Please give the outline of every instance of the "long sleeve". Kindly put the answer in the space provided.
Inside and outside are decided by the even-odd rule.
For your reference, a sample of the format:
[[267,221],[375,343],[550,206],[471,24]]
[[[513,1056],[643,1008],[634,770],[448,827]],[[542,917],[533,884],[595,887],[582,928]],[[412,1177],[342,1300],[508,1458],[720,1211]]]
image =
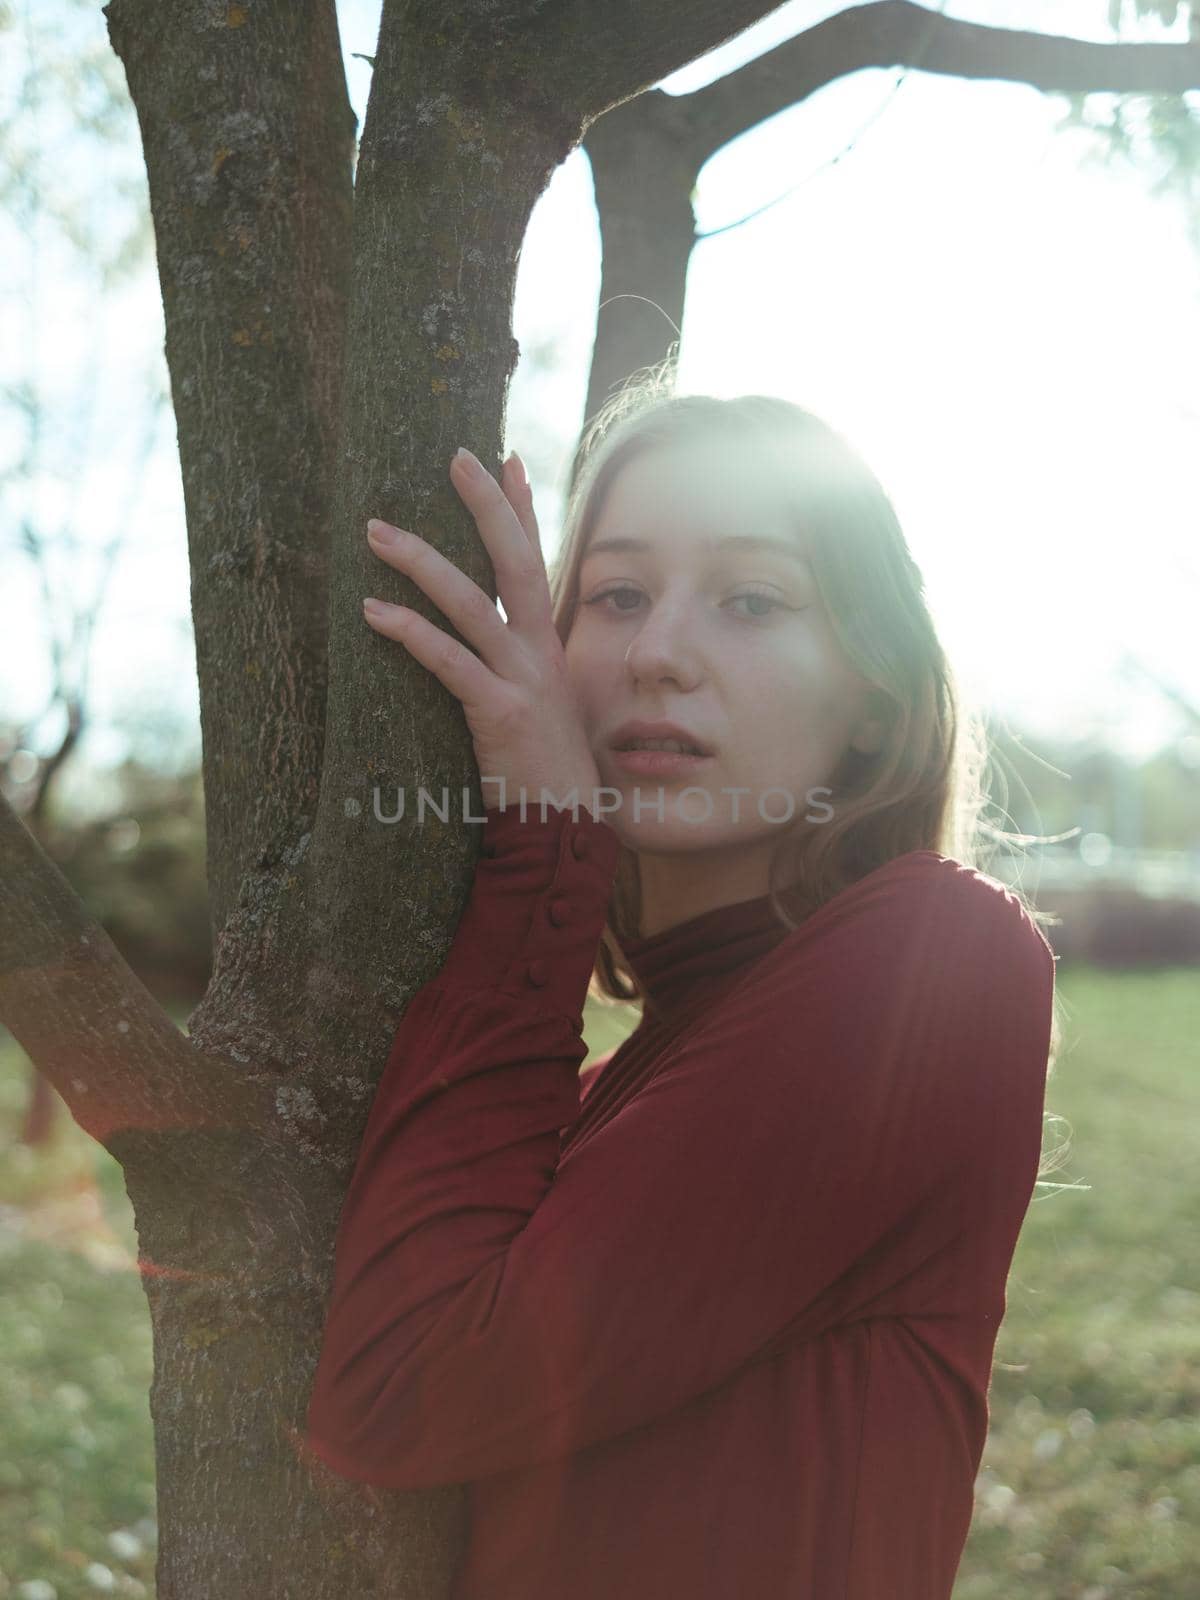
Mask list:
[[948,1311],[947,1252],[965,1251],[980,1284],[999,1285],[1036,1176],[1054,976],[1050,948],[1017,902],[998,886],[944,859],[926,858],[927,871],[906,872],[816,914],[669,1046],[648,1084],[555,1164],[556,1130],[572,1120],[582,1046],[567,1015],[532,1009],[511,965],[507,993],[473,993],[435,980],[414,1023],[402,1028],[379,1089],[340,1229],[334,1294],[309,1420],[311,1445],[343,1476],[398,1488],[468,1481],[579,1450],[659,1419],[785,1346],[860,1317]]
[[[574,1121],[579,1108],[582,1014],[621,846],[615,831],[586,810],[486,808],[484,841],[468,900],[440,974],[413,996],[402,1018],[378,1087],[339,1222],[333,1287],[308,1414],[308,1442],[346,1477],[382,1482],[372,1465],[380,1457],[348,1438],[347,1423],[367,1408],[367,1431],[389,1424],[385,1409],[399,1399],[405,1371],[420,1386],[428,1353],[441,1338],[440,1319],[447,1306],[466,1311],[548,1190],[563,1130]],[[384,1410],[375,1410],[371,1396],[387,1382]]]

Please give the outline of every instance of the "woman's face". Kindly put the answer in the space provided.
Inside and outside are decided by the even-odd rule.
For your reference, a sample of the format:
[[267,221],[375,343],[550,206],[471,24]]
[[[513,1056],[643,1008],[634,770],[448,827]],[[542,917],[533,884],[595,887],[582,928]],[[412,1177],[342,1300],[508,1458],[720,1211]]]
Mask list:
[[[868,718],[870,686],[851,665],[835,636],[804,553],[803,538],[783,515],[744,456],[725,459],[711,445],[674,445],[649,448],[618,470],[584,552],[575,619],[565,647],[568,666],[603,784],[619,796],[605,818],[631,849],[656,855],[702,850],[753,851],[764,861],[789,826],[819,825],[833,816],[838,798],[824,788],[849,746],[878,749],[883,725]],[[629,722],[670,722],[709,753],[698,757],[618,753]],[[766,883],[761,871],[746,888],[747,897]]]

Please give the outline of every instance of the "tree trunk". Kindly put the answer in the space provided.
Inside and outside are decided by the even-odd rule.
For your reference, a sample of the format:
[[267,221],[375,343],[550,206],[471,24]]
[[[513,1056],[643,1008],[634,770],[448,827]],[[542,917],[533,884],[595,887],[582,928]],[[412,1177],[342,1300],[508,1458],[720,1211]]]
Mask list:
[[323,730],[330,486],[336,462],[344,327],[349,274],[354,119],[346,93],[332,0],[302,6],[176,4],[169,27],[159,0],[115,0],[105,11],[137,111],[146,155],[166,327],[166,351],[178,429],[191,568],[192,606],[201,701],[210,897],[214,935],[223,932],[246,875],[312,823]]
[[638,367],[662,361],[682,330],[686,274],[695,235],[692,195],[700,165],[687,97],[675,97],[653,89],[608,113],[590,127],[583,143],[591,164],[601,233],[602,267],[599,313],[585,408],[585,427],[607,399]]

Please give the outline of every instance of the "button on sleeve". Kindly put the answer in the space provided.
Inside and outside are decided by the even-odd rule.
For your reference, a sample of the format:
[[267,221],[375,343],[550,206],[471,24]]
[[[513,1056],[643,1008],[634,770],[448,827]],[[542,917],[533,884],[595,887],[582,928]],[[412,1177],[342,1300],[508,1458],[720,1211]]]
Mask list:
[[538,805],[530,803],[523,817],[518,806],[485,809],[484,841],[468,900],[441,972],[433,981],[438,987],[498,991],[536,1003],[539,1008],[580,1022],[587,989],[607,915],[621,843],[613,828],[580,804],[576,813],[547,804],[544,817]]

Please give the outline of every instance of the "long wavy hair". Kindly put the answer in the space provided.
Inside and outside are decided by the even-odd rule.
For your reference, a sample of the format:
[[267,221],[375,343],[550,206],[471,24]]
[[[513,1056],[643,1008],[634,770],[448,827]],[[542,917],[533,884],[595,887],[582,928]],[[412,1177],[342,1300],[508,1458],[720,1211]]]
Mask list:
[[[650,449],[702,443],[728,459],[751,453],[798,533],[803,529],[814,576],[835,635],[849,660],[884,699],[887,734],[881,750],[870,753],[849,749],[828,782],[835,795],[834,816],[822,826],[784,831],[771,859],[768,888],[774,912],[789,930],[850,884],[898,855],[928,848],[984,873],[1000,847],[1021,847],[1039,836],[1010,834],[986,817],[989,740],[984,719],[966,708],[927,604],[924,582],[887,493],[857,451],[820,417],[783,398],[754,394],[730,398],[675,393],[676,356],[633,377],[598,413],[581,439],[558,552],[549,572],[555,626],[565,645],[576,615],[581,561],[610,487],[624,466]],[[623,846],[589,992],[598,1000],[636,1002],[644,998],[621,947],[640,927],[640,883],[636,853]],[[1060,1002],[1056,993],[1047,1071],[1051,1072],[1061,1043]],[[1008,881],[1005,885],[1038,924],[1055,922]],[[1060,1165],[1066,1148],[1058,1148],[1052,1166]]]

